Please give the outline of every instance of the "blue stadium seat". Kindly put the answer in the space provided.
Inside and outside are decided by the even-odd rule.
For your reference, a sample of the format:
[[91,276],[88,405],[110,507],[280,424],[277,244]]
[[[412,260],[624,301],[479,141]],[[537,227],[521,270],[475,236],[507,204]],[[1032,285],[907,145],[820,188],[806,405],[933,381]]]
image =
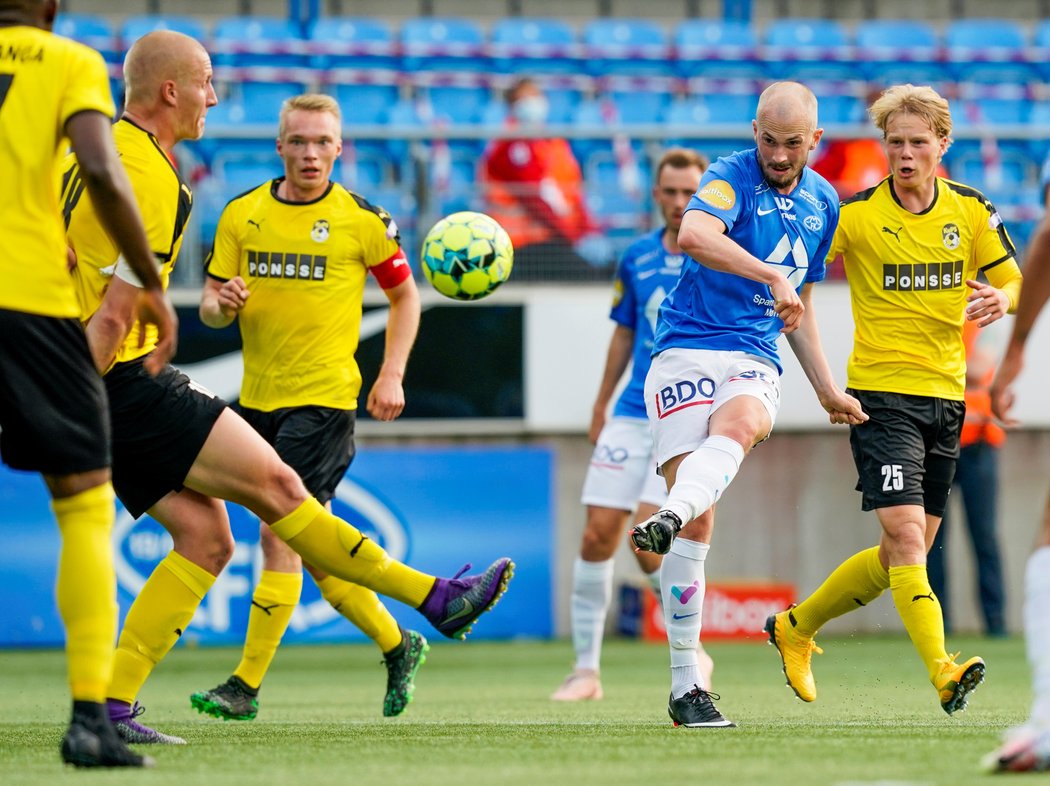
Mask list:
[[853,61],[848,38],[842,26],[833,20],[819,19],[788,19],[776,21],[767,28],[765,37],[766,57],[770,61],[769,68],[777,78],[808,79],[856,79],[862,76]]
[[212,38],[215,64],[244,67],[255,66],[280,68],[309,66],[309,60],[298,25],[284,18],[253,16],[222,17],[214,26]]
[[642,91],[622,90],[610,90],[605,95],[615,106],[618,123],[625,125],[655,125],[663,122],[667,107],[671,102],[672,97],[670,93],[652,89]]
[[863,101],[855,95],[844,93],[836,94],[830,91],[822,90],[818,84],[811,81],[810,85],[819,97],[818,116],[820,126],[835,125],[862,124],[866,122],[866,107]]
[[968,81],[992,84],[1004,82],[1008,83],[1025,84],[1038,77],[1036,69],[1024,60],[1024,49],[1027,43],[1024,31],[1016,22],[1000,19],[968,19],[951,22],[946,26],[944,40],[954,77],[959,81]]
[[703,126],[728,124],[743,125],[747,126],[749,120],[755,117],[758,99],[757,95],[749,94],[720,94],[718,95],[696,96],[676,101],[668,109],[666,115],[666,124],[674,126],[689,126],[696,127],[698,131],[695,137],[702,137]]
[[675,74],[667,37],[662,28],[654,22],[644,19],[606,19],[591,20],[583,29],[583,42],[588,60],[590,73],[596,76],[619,75],[646,75],[669,76]]
[[502,19],[493,25],[490,37],[495,71],[505,73],[550,74],[574,74],[580,71],[579,49],[575,35],[571,27],[563,21],[552,19],[518,18]]
[[344,124],[350,125],[359,124],[377,124],[382,123],[389,108],[398,101],[399,93],[397,85],[375,84],[356,84],[340,83],[335,86],[334,95],[340,106]]
[[757,59],[757,39],[751,26],[741,21],[709,19],[690,19],[678,24],[674,39],[678,72],[685,77],[696,77],[761,79],[765,77],[764,67]]
[[479,122],[483,111],[490,98],[490,92],[486,87],[432,86],[427,89],[427,93],[434,111],[438,116],[448,119],[454,125],[471,124]]
[[83,43],[99,51],[108,62],[120,62],[123,51],[113,29],[105,18],[86,14],[60,12],[56,17],[53,28],[54,33]]
[[206,39],[206,30],[204,24],[198,19],[190,16],[172,15],[141,15],[128,17],[120,29],[120,35],[125,49],[136,40],[146,34],[158,30],[170,30],[182,33],[202,42]]
[[284,100],[303,93],[305,89],[304,84],[289,82],[244,82],[240,87],[240,102],[244,108],[244,123],[270,124],[276,130],[280,108]]
[[859,23],[856,30],[856,55],[867,78],[887,84],[894,84],[901,80],[888,80],[884,78],[888,69],[900,69],[902,73],[911,73],[912,65],[919,66],[918,77],[902,80],[915,83],[941,83],[950,79],[950,74],[944,66],[938,62],[939,40],[933,27],[925,22],[910,19],[905,21],[889,20],[872,20]]
[[491,68],[490,60],[483,53],[484,38],[480,28],[473,22],[465,18],[427,17],[409,19],[402,23],[400,34],[400,40],[403,47],[403,65],[406,70],[486,72]]
[[234,196],[253,188],[270,179],[280,176],[283,172],[282,164],[275,154],[267,158],[230,158],[217,161],[217,166],[213,171],[221,178],[223,195],[227,201]]
[[551,124],[562,124],[571,122],[574,111],[583,99],[581,91],[573,88],[545,87],[545,92],[550,106],[548,120]]
[[384,21],[366,17],[321,17],[311,24],[307,37],[314,51],[311,62],[317,68],[379,69],[392,70],[400,66],[392,33]]

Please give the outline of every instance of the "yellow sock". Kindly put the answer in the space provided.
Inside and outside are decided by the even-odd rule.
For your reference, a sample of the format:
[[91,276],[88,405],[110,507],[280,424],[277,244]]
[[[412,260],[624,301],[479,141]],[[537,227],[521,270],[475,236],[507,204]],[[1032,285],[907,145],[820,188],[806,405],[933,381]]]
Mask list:
[[834,570],[817,590],[793,609],[792,614],[796,622],[795,630],[802,635],[812,637],[828,621],[868,604],[879,596],[890,584],[889,575],[880,563],[877,546],[860,552],[850,557]]
[[112,667],[118,616],[111,536],[114,519],[114,493],[110,482],[68,497],[52,500],[52,508],[57,520],[61,538],[56,587],[58,610],[65,626],[68,675],[73,699],[99,703],[105,700]]
[[302,572],[288,573],[264,570],[254,591],[242,659],[233,673],[256,690],[261,684],[269,668],[295,608],[299,602],[303,583]]
[[896,608],[914,645],[927,668],[932,680],[939,672],[942,665],[938,662],[946,658],[943,616],[942,609],[929,583],[925,564],[903,566],[894,566],[889,569],[890,586]]
[[373,591],[333,576],[327,576],[317,583],[325,600],[337,611],[374,641],[383,653],[388,653],[402,642],[401,628]]
[[330,513],[312,496],[289,514],[271,525],[271,530],[287,543],[308,562],[326,573],[363,586],[417,608],[423,603],[434,584],[435,577],[417,571],[389,557],[384,550],[354,527]]
[[156,664],[163,659],[186,629],[203,598],[214,583],[216,576],[172,550],[156,567],[130,608],[119,639],[113,667],[113,674],[108,697],[129,703],[133,702]]

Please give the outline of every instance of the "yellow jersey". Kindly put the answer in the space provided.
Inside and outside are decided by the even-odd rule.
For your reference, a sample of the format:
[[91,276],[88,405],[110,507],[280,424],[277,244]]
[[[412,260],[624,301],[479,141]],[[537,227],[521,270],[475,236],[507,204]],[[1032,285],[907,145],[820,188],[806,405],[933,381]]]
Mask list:
[[97,111],[111,118],[115,111],[104,60],[95,50],[35,27],[11,26],[0,28],[0,168],[4,181],[0,194],[0,308],[62,318],[77,317],[79,310],[67,270],[66,243],[59,200],[58,167],[66,148],[64,127],[70,117],[84,111]]
[[208,275],[222,282],[240,275],[251,293],[238,316],[243,343],[244,373],[240,401],[244,406],[263,411],[309,405],[355,410],[362,379],[354,357],[358,345],[364,287],[368,271],[395,258],[395,264],[404,264],[396,225],[387,212],[337,184],[332,184],[322,197],[307,203],[290,203],[276,196],[281,177],[261,185],[230,201],[219,218],[214,246],[205,263]]
[[[183,238],[183,232],[192,208],[192,193],[155,137],[126,118],[122,118],[113,127],[116,146],[132,185],[134,196],[142,216],[150,246],[158,263],[161,282],[166,290]],[[85,193],[76,159],[70,154],[63,163],[62,197],[68,242],[76,251],[77,261],[73,276],[81,319],[86,322],[98,309],[121,258],[119,249],[99,220],[90,199]],[[114,362],[125,362],[142,356],[155,349],[157,338],[156,325],[147,325],[145,343],[139,348],[140,323],[136,321],[129,335],[117,352]]]
[[854,326],[854,343],[847,370],[848,386],[856,389],[964,400],[966,359],[962,331],[970,288],[964,283],[982,271],[997,289],[1022,276],[1014,259],[1015,249],[995,208],[979,191],[943,178],[936,178],[934,202],[921,214],[911,213],[901,205],[892,188],[892,176],[842,202],[839,222],[828,259],[842,255],[850,288]]

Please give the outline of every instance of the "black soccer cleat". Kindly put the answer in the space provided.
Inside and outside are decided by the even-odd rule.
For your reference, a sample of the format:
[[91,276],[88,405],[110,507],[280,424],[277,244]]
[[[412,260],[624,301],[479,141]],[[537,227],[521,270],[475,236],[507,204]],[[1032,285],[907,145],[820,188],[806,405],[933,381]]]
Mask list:
[[736,727],[735,723],[725,718],[714,705],[712,699],[720,699],[719,695],[710,693],[694,684],[694,689],[676,700],[672,695],[669,699],[668,713],[675,727],[682,726],[689,728],[715,728]]
[[192,694],[190,698],[191,705],[201,713],[210,715],[225,720],[253,720],[258,712],[258,689],[253,689],[234,674],[225,682],[215,688]]
[[673,512],[666,510],[660,510],[644,522],[633,527],[630,531],[630,535],[636,550],[662,554],[668,553],[675,538],[683,526],[679,517]]
[[103,704],[75,700],[72,720],[63,738],[60,749],[62,758],[65,763],[82,768],[151,767],[155,764],[153,758],[133,753],[120,738],[110,722]]

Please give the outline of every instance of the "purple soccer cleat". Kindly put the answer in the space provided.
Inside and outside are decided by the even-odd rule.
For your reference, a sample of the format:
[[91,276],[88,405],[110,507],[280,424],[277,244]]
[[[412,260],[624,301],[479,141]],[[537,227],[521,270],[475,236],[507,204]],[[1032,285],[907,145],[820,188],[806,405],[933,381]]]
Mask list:
[[460,578],[471,566],[469,562],[451,579],[438,578],[419,610],[440,633],[450,638],[464,640],[479,616],[493,607],[506,590],[515,568],[512,559],[504,557],[497,560],[488,567],[484,573]]
[[106,703],[109,718],[119,737],[126,743],[141,744],[186,745],[186,740],[176,736],[163,733],[139,723],[136,719],[145,712],[145,708],[137,702],[132,705],[109,698]]

